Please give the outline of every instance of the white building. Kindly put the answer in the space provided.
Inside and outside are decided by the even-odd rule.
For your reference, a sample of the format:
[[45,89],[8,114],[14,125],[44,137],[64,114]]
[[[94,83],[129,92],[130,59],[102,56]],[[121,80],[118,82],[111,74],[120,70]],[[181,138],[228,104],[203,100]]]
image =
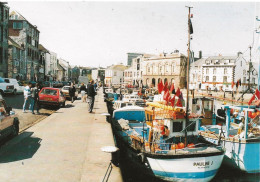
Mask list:
[[98,81],[98,82],[102,81],[103,82],[104,81],[105,73],[105,69],[100,67],[99,68],[93,69],[92,70],[91,74],[92,78],[95,82]]
[[65,81],[69,81],[70,79],[70,72],[69,74],[70,70],[70,67],[69,62],[63,59],[59,58],[59,62],[60,66],[64,69],[64,73],[63,76],[64,76],[63,80]]
[[[239,91],[243,91],[248,87],[248,83],[249,73],[248,74],[249,66],[249,62],[243,58],[243,54],[239,52],[237,56],[213,56],[206,59],[201,59],[191,64],[190,79],[190,86],[196,89],[201,82],[201,89],[206,89],[207,85],[211,90],[217,89],[219,90],[221,86],[228,91],[232,90],[231,86],[233,81],[235,84],[240,78],[242,86],[239,86]],[[250,84],[256,85],[257,79],[258,74],[256,69],[252,65],[250,79]]]
[[127,70],[127,66],[121,64],[119,65],[113,65],[109,67],[105,70],[105,84],[108,86],[118,85],[124,82],[124,72],[126,68]]

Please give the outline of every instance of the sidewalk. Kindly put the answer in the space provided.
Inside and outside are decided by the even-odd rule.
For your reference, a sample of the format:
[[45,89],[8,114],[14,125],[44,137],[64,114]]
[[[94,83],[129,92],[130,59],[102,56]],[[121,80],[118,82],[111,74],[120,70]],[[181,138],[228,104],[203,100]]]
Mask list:
[[[94,113],[87,113],[87,104],[78,100],[64,108],[57,111],[45,119],[25,131],[2,147],[0,150],[0,177],[1,181],[22,181],[63,182],[85,182],[102,181],[105,174],[111,158],[111,154],[102,152],[100,147],[109,146],[114,146],[114,142],[110,124],[106,122],[106,117],[99,114],[106,113],[106,105],[103,101],[102,91],[96,98],[94,109]],[[119,182],[123,181],[121,175],[120,168],[113,166],[113,168],[108,181],[115,182]]]

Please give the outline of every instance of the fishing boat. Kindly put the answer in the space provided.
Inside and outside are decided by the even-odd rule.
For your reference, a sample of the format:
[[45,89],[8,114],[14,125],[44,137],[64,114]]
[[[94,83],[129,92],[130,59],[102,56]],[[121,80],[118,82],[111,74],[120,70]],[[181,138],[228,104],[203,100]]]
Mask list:
[[250,173],[259,173],[260,171],[260,123],[259,121],[260,111],[253,107],[245,106],[233,106],[225,105],[223,106],[226,111],[226,123],[224,126],[214,125],[206,125],[201,127],[200,135],[206,140],[212,143],[217,144],[221,144],[226,149],[224,160],[224,164],[237,168],[245,172]]
[[[185,120],[183,108],[175,108],[168,106],[164,106],[157,103],[149,103],[149,107],[145,108],[134,106],[128,106],[115,110],[113,114],[112,127],[117,140],[117,143],[122,153],[130,158],[137,166],[142,167],[146,173],[167,181],[210,181],[216,174],[222,162],[224,154],[223,148],[212,144],[208,142],[201,143],[198,137],[199,120],[196,118],[190,118],[188,125],[185,129]],[[185,137],[185,131],[187,131],[187,137]],[[185,142],[189,144],[185,147]]]

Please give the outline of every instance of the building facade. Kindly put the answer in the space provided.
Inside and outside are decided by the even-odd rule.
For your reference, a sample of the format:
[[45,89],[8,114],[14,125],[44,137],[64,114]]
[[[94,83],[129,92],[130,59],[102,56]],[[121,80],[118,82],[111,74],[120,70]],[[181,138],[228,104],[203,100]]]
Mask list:
[[[221,89],[221,87],[227,91],[232,91],[232,82],[237,83],[241,79],[241,86],[239,86],[239,91],[243,91],[247,89],[248,85],[249,77],[249,62],[244,58],[242,53],[238,53],[238,56],[212,56],[205,59],[201,59],[191,64],[190,80],[190,84],[195,89],[199,88],[198,84],[201,84],[201,89],[205,89],[208,87],[210,90]],[[251,64],[250,82],[251,86],[255,86],[257,82],[258,72]]]
[[4,3],[0,2],[0,77],[8,77],[8,40],[9,33],[8,32],[9,14],[9,7],[5,5],[7,3]]
[[26,79],[29,80],[38,81],[39,79],[39,71],[40,67],[39,62],[39,37],[40,33],[36,26],[33,25],[20,14],[16,11],[12,11],[9,16],[9,36],[22,47],[23,47],[25,51],[26,73]]
[[24,80],[26,76],[25,67],[26,67],[24,59],[24,49],[18,44],[13,40],[10,38],[9,37],[8,44],[8,74],[8,78],[14,78],[18,80]]
[[184,88],[186,84],[186,66],[187,60],[186,56],[178,52],[176,53],[166,54],[162,54],[144,59],[143,64],[143,68],[142,79],[143,85],[151,87],[157,87],[158,83],[162,80],[163,84],[167,81],[169,84],[170,82],[175,84],[175,88],[179,87],[180,88]]
[[140,56],[144,55],[142,54],[144,53],[127,53],[128,60],[127,61],[127,65],[130,66],[132,65],[132,60],[137,57]]
[[96,82],[100,82],[104,83],[105,75],[105,69],[100,67],[99,68],[93,69],[92,72],[92,79]]
[[122,84],[124,81],[124,72],[126,68],[127,70],[127,66],[121,64],[119,65],[113,65],[109,67],[105,70],[105,84],[108,86],[113,86]]
[[50,61],[50,53],[43,45],[39,44],[39,56],[40,54],[39,59],[39,80],[41,81],[46,80],[50,80],[46,78],[47,72],[46,73],[46,68],[50,66],[48,65],[47,65]]

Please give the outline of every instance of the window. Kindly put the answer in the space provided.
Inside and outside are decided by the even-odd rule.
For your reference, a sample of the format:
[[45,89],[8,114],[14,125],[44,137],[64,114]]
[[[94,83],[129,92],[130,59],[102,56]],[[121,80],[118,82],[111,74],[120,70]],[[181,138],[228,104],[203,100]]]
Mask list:
[[209,76],[206,76],[206,82],[210,81],[209,80]]
[[206,74],[209,74],[209,69],[207,67],[206,72]]
[[190,131],[191,132],[195,132],[196,128],[196,121],[188,121],[187,126],[187,131],[189,132]]
[[22,23],[23,22],[13,22],[13,29],[22,29],[23,28]]
[[227,76],[223,76],[223,82],[226,83],[227,81]]
[[216,74],[216,68],[213,69],[213,74]]
[[3,61],[3,48],[0,47],[0,65]]
[[162,66],[159,66],[159,72],[162,73]]
[[4,35],[3,34],[3,26],[0,26],[0,40],[2,43]]
[[227,68],[224,68],[224,74],[227,74]]
[[255,78],[252,78],[252,84],[255,84]]
[[213,76],[213,82],[216,82],[216,76]]
[[115,70],[114,75],[115,76],[117,76],[117,72]]
[[182,131],[183,127],[183,126],[182,122],[173,122],[172,132],[173,131],[174,132],[178,132]]
[[172,73],[174,73],[174,66],[172,66]]
[[243,75],[246,75],[246,70],[243,70]]
[[148,74],[150,71],[150,67],[148,65]]

